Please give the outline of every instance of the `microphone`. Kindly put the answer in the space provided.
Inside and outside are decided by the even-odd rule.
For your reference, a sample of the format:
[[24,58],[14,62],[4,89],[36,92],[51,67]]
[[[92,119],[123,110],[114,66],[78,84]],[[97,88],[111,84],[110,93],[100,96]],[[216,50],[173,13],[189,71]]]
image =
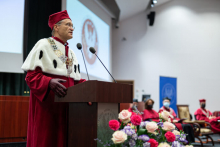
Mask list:
[[111,74],[102,62],[99,58],[96,53],[96,50],[92,47],[89,48],[89,49],[91,53],[96,55],[96,56],[105,68],[112,78],[113,79],[115,83],[117,83]]
[[77,45],[76,45],[79,50],[81,50],[82,55],[84,63],[86,70],[88,79],[89,81],[89,77],[86,65],[85,61],[82,50],[82,46],[81,43],[77,43]]

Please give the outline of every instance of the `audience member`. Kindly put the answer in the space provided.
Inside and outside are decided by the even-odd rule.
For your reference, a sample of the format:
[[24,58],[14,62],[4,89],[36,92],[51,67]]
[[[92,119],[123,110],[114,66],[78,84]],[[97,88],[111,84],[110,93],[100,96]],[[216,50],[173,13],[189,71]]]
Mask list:
[[170,103],[171,99],[167,97],[166,97],[164,98],[163,99],[163,107],[160,108],[159,113],[163,112],[164,110],[170,112],[171,120],[172,118],[173,122],[178,122],[179,119],[178,119],[176,114],[174,110],[171,108],[170,107]]
[[195,142],[194,134],[192,126],[189,124],[183,123],[179,123],[181,122],[179,118],[177,118],[177,116],[175,112],[171,107],[170,109],[170,103],[171,99],[167,97],[163,98],[163,107],[160,108],[159,113],[163,112],[164,110],[169,112],[170,114],[171,120],[179,130],[183,130],[186,134],[189,134],[186,137],[187,141],[191,143],[191,142]]
[[215,133],[220,132],[220,123],[217,121],[220,120],[220,117],[218,117],[212,116],[212,113],[207,109],[205,109],[206,105],[206,101],[207,100],[203,99],[198,100],[200,101],[200,108],[196,110],[196,112],[194,114],[197,120],[205,120],[205,121],[210,123],[212,128],[212,131]]
[[143,120],[146,120],[159,122],[159,114],[154,110],[153,109],[154,101],[151,99],[147,99],[145,103],[145,108],[143,116]]
[[133,103],[130,103],[130,106],[128,110],[130,112],[132,112],[132,114],[136,112],[138,104],[138,100],[137,99],[133,99]]

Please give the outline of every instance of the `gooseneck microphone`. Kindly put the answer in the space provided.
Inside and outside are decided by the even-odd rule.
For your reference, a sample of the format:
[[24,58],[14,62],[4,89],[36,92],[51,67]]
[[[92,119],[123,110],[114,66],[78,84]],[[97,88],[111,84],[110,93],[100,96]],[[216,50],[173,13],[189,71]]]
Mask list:
[[110,75],[114,81],[116,83],[117,83],[111,74],[102,62],[99,58],[96,53],[96,50],[92,47],[89,48],[89,49],[91,53],[95,54],[96,56],[105,68]]
[[77,45],[76,45],[79,50],[81,50],[82,55],[84,63],[86,70],[88,79],[89,81],[89,77],[86,65],[84,57],[82,50],[82,46],[81,43],[77,43]]

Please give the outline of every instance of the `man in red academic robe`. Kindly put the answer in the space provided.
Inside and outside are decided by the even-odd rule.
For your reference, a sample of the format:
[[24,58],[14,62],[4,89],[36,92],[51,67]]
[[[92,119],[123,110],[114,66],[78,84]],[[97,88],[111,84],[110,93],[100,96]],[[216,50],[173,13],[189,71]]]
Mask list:
[[28,124],[27,143],[27,147],[66,147],[67,139],[67,123],[68,119],[67,117],[68,107],[68,103],[59,103],[54,102],[54,96],[64,97],[66,94],[67,88],[74,85],[86,81],[81,79],[79,65],[76,57],[73,51],[69,49],[68,45],[67,40],[71,39],[74,28],[71,20],[66,10],[51,15],[49,18],[49,26],[52,30],[53,37],[48,38],[39,40],[33,48],[26,59],[22,67],[23,70],[27,71],[26,81],[30,89],[30,98],[29,111]]
[[159,115],[156,111],[152,109],[154,104],[154,101],[151,99],[147,99],[145,103],[145,108],[143,116],[143,120],[154,121],[159,122],[160,120],[159,119]]
[[174,122],[176,122],[180,119],[178,119],[176,114],[174,110],[170,107],[170,103],[171,99],[167,97],[163,98],[163,107],[160,108],[158,113],[160,113],[164,111],[164,110],[170,112],[171,118]]
[[212,131],[216,133],[219,132],[220,132],[220,125],[218,121],[219,119],[220,121],[220,117],[218,117],[212,116],[212,113],[207,109],[205,109],[206,105],[206,101],[207,100],[203,99],[198,100],[200,101],[200,108],[196,110],[194,114],[197,120],[205,120],[206,122],[210,122],[210,123],[212,127]]
[[164,110],[170,112],[171,122],[175,124],[175,125],[179,130],[183,130],[186,134],[188,134],[186,138],[190,143],[195,142],[193,129],[191,125],[189,124],[182,123],[178,123],[178,121],[181,119],[177,118],[177,116],[175,112],[171,107],[170,109],[170,105],[171,99],[167,97],[166,97],[164,98],[163,99],[163,107],[161,107],[158,113],[160,113],[164,111]]

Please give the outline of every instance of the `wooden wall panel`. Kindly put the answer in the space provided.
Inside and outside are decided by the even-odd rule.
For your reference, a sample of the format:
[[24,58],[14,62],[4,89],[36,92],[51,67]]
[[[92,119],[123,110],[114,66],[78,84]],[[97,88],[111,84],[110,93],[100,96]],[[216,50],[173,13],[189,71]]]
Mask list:
[[0,143],[7,142],[19,142],[26,141],[27,133],[28,116],[29,102],[29,97],[25,96],[0,96]]
[[125,110],[129,109],[130,105],[130,103],[120,103],[120,112],[125,109],[127,109]]

